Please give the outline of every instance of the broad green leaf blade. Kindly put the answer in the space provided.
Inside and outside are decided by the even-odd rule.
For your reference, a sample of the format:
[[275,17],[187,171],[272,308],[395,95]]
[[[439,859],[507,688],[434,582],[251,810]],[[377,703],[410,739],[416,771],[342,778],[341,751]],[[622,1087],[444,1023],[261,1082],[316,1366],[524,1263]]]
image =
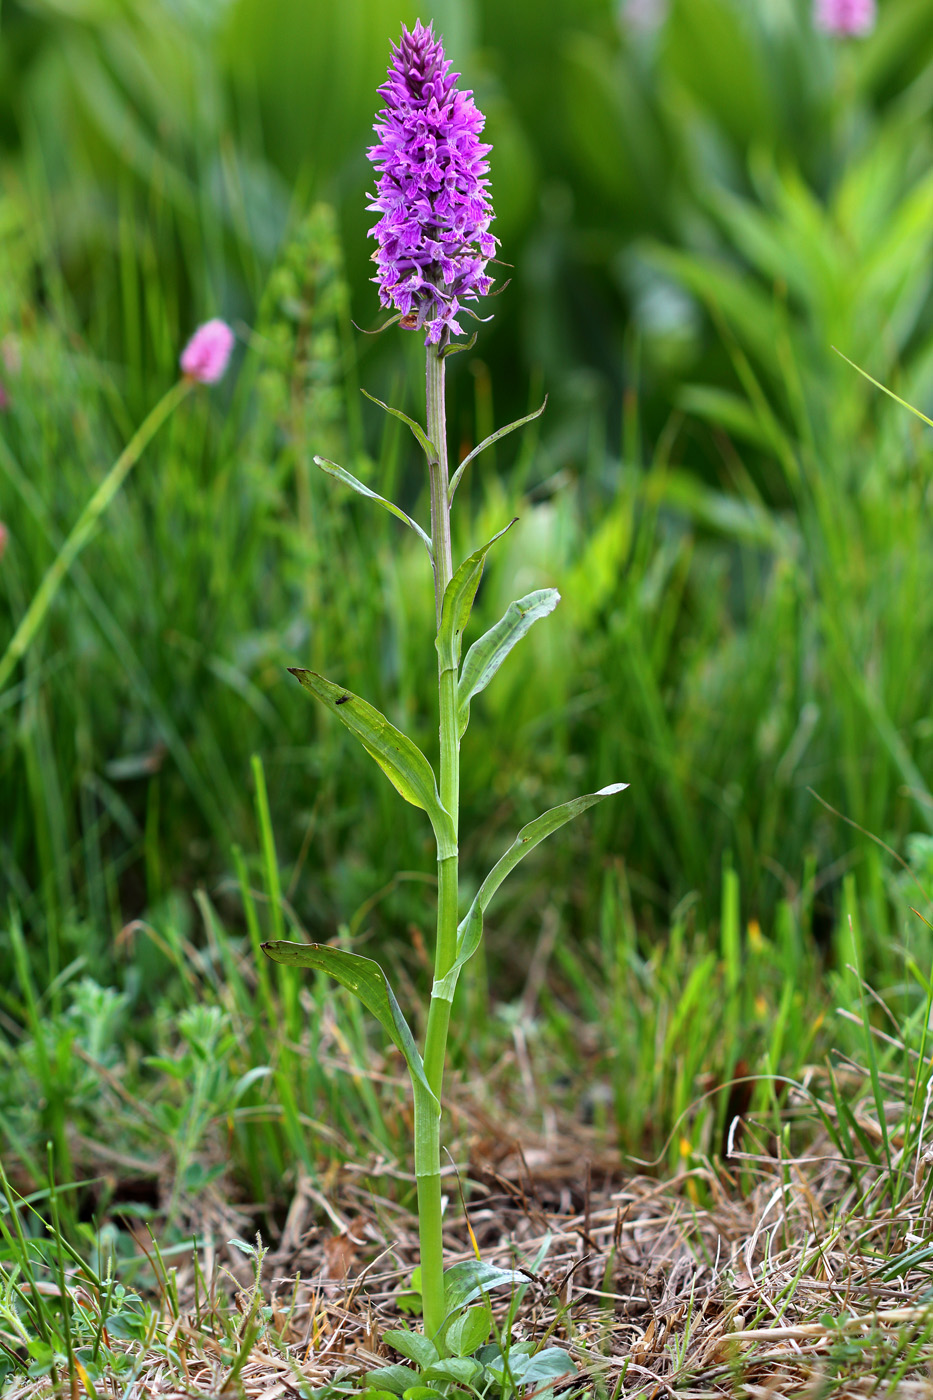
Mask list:
[[418,1371],[399,1362],[379,1369],[370,1370],[364,1373],[367,1389],[374,1389],[377,1394],[385,1393],[401,1397],[407,1389],[416,1384],[418,1380]]
[[390,1345],[408,1360],[415,1362],[421,1368],[429,1367],[438,1361],[438,1351],[433,1342],[423,1334],[413,1332],[409,1329],[390,1329],[382,1334],[382,1340]]
[[545,410],[547,399],[547,394],[539,409],[495,431],[485,439],[463,459],[450,481],[448,489],[448,503],[452,503],[456,489],[468,465],[486,449],[507,435],[541,416]]
[[577,1375],[576,1367],[567,1352],[562,1348],[556,1346],[547,1348],[532,1355],[529,1359],[530,1364],[525,1368],[521,1382],[526,1385],[531,1384],[537,1386],[546,1381],[559,1379]]
[[448,1357],[429,1366],[422,1373],[422,1383],[444,1381],[459,1385],[469,1385],[475,1382],[482,1376],[483,1369],[482,1364],[470,1357]]
[[511,603],[503,617],[470,648],[462,667],[458,691],[458,729],[461,738],[468,725],[471,699],[486,688],[508,654],[537,620],[552,613],[561,599],[559,594],[554,588],[535,591]]
[[367,751],[406,800],[427,812],[437,837],[439,854],[442,858],[456,854],[457,846],[452,819],[441,803],[433,769],[419,748],[376,709],[360,698],[316,673],[298,668],[289,668],[301,685],[329,708],[346,728],[355,734]]
[[342,467],[328,459],[316,456],[312,459],[322,471],[340,481],[362,496],[373,501],[407,525],[420,537],[433,561],[433,548],[431,539],[420,525],[392,502],[374,492]]
[[364,389],[360,390],[369,400],[382,408],[388,413],[406,424],[410,429],[421,447],[430,463],[436,462],[439,456],[437,449],[417,422],[401,411],[388,405]]
[[458,928],[456,960],[444,978],[435,980],[432,991],[433,996],[452,1001],[460,970],[478,948],[482,934],[484,913],[490,901],[505,878],[518,863],[546,837],[595,804],[626,789],[627,783],[610,784],[594,793],[581,796],[549,810],[520,830],[515,840],[486,877]]
[[494,543],[516,523],[516,516],[485,544],[462,562],[446,587],[442,604],[441,622],[435,644],[444,669],[455,670],[459,664],[462,635],[467,624],[482,574],[486,554]]
[[491,1311],[487,1300],[480,1305],[467,1309],[449,1325],[445,1335],[445,1344],[449,1352],[456,1357],[470,1357],[488,1340],[492,1326]]
[[422,1061],[411,1031],[382,968],[376,962],[345,950],[324,945],[299,943],[278,940],[262,943],[263,951],[274,961],[283,965],[323,971],[351,991],[376,1018],[405,1059],[412,1077],[422,1091],[427,1093],[440,1112],[440,1108],[426,1078]]
[[458,1313],[471,1302],[491,1289],[502,1285],[527,1283],[527,1276],[514,1270],[501,1268],[478,1259],[471,1259],[453,1265],[444,1272],[445,1302],[449,1315]]

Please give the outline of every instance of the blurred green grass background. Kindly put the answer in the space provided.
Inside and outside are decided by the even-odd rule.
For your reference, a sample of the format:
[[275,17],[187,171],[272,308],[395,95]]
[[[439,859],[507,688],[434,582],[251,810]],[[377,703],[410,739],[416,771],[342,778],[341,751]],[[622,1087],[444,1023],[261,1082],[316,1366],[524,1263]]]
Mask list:
[[[632,787],[514,876],[491,920],[487,967],[463,1008],[463,1055],[481,1052],[492,1004],[521,993],[540,931],[554,925],[548,1032],[574,1056],[564,1003],[603,1023],[616,1087],[615,1122],[625,1142],[660,1144],[704,1071],[727,1072],[740,1056],[791,1072],[810,1051],[821,1000],[850,960],[912,1007],[922,988],[903,969],[931,964],[927,898],[875,836],[933,885],[933,568],[928,431],[832,353],[834,346],[923,410],[933,392],[933,13],[927,0],[882,0],[877,33],[859,43],[814,34],[806,0],[672,0],[662,24],[637,23],[608,0],[458,0],[415,8],[379,0],[4,0],[0,20],[0,377],[10,402],[0,417],[0,515],[10,534],[0,567],[0,646],[4,645],[78,512],[135,424],[176,374],[178,351],[198,321],[223,314],[241,342],[228,380],[187,402],[141,463],[72,574],[0,706],[0,996],[8,1054],[45,1086],[38,1108],[20,1078],[11,1079],[0,1125],[36,1182],[45,1132],[74,1163],[69,1114],[86,1089],[67,1077],[81,1006],[114,987],[144,1051],[158,1050],[178,1015],[192,1075],[222,1030],[190,1019],[203,998],[234,1019],[241,1072],[271,1053],[280,988],[289,1009],[272,1107],[250,1080],[246,1122],[275,1121],[242,1157],[257,1200],[287,1161],[329,1149],[300,1125],[350,1111],[315,1065],[296,997],[284,984],[257,984],[250,951],[276,919],[303,935],[383,948],[414,984],[425,978],[414,935],[430,936],[432,859],[423,823],[306,702],[284,668],[310,664],[367,696],[433,754],[432,590],[420,548],[314,470],[312,454],[327,455],[423,516],[426,484],[405,431],[360,398],[359,385],[412,413],[424,411],[418,337],[359,335],[380,323],[369,265],[366,152],[390,45],[404,22],[433,18],[486,116],[505,289],[473,352],[452,360],[450,421],[455,451],[550,397],[542,420],[479,459],[458,497],[457,547],[489,537],[518,506],[520,522],[490,558],[475,625],[491,623],[517,593],[556,585],[564,600],[475,709],[463,756],[465,896],[522,823],[552,804],[617,779]],[[383,1143],[386,1125],[364,1094],[360,1141]],[[119,1054],[113,1016],[100,1006],[90,1022],[112,1027],[92,1061]],[[760,921],[768,951],[745,943],[749,920]]]

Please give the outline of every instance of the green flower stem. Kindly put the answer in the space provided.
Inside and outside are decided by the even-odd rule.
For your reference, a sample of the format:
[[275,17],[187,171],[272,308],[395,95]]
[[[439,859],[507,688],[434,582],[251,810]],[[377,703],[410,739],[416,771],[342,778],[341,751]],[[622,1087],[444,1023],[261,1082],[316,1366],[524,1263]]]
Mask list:
[[[441,1213],[439,1124],[431,1140],[427,1125],[418,1122],[430,1109],[425,1103],[421,1115],[416,1097],[416,1172],[418,1181],[422,1287],[425,1333],[435,1339],[444,1318],[442,1218]],[[453,574],[452,562],[445,401],[445,362],[435,346],[428,346],[426,379],[427,435],[437,451],[437,459],[429,463],[437,627],[440,626],[444,593]],[[457,832],[459,807],[459,754],[457,673],[439,660],[440,796]],[[456,959],[458,900],[458,856],[454,854],[438,860],[438,916],[435,958],[435,980],[443,979]],[[425,1075],[437,1101],[441,1101],[451,1003],[432,995],[428,1018],[424,1056]],[[423,1154],[420,1164],[417,1159],[419,1146]]]
[[40,628],[65,576],[93,533],[100,518],[107,509],[129,473],[156,432],[191,389],[195,381],[184,377],[170,389],[151,411],[92,495],[52,564],[47,571],[33,599],[0,660],[0,690],[5,685],[20,659],[24,656]]
[[438,1105],[417,1083],[414,1088],[415,1167],[418,1203],[422,1303],[425,1335],[437,1338],[445,1317],[443,1266],[443,1239],[442,1196],[440,1166],[440,1117]]

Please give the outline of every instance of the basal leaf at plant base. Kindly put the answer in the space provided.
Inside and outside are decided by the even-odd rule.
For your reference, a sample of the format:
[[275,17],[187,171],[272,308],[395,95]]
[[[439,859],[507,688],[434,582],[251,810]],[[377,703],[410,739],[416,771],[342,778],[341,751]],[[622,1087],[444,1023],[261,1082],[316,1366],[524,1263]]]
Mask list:
[[455,1357],[470,1357],[488,1340],[492,1325],[491,1310],[488,1301],[484,1299],[482,1303],[467,1309],[448,1326],[445,1336],[445,1344],[448,1351]]
[[527,1276],[514,1270],[502,1268],[477,1259],[468,1259],[452,1266],[444,1272],[445,1301],[449,1314],[457,1314],[470,1303],[491,1289],[508,1284],[527,1284]]
[[422,1369],[433,1365],[438,1359],[438,1351],[433,1342],[422,1333],[413,1332],[409,1329],[389,1329],[382,1334],[382,1339],[407,1359],[412,1361]]

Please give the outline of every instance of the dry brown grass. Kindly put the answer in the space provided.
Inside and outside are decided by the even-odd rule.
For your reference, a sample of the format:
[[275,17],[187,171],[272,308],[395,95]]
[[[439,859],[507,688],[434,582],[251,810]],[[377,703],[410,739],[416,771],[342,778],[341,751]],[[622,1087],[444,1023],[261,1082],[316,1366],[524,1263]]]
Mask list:
[[[460,1152],[470,1224],[483,1259],[524,1269],[528,1282],[513,1334],[566,1347],[581,1373],[567,1393],[683,1397],[819,1395],[933,1397],[933,1244],[930,1248],[930,1150],[925,1144],[925,1118],[908,1109],[927,1096],[892,1092],[884,1111],[891,1161],[843,1161],[834,1136],[835,1113],[824,1073],[813,1070],[806,1090],[790,1089],[782,1113],[790,1123],[819,1101],[827,1117],[795,1157],[784,1156],[764,1126],[737,1124],[729,1163],[703,1162],[666,1181],[635,1172],[579,1125],[557,1124],[547,1139],[532,1140],[489,1123],[462,1090],[459,1098]],[[164,1296],[161,1316],[145,1346],[132,1346],[133,1372],[107,1379],[106,1395],[125,1398],[243,1396],[253,1400],[302,1395],[332,1382],[342,1387],[391,1356],[380,1337],[403,1316],[399,1306],[417,1259],[416,1219],[387,1194],[374,1194],[373,1179],[411,1181],[390,1162],[345,1167],[326,1193],[307,1180],[299,1181],[281,1236],[263,1259],[258,1285],[249,1259],[227,1240],[247,1223],[215,1206],[215,1218],[199,1220],[200,1234],[216,1241],[176,1272],[178,1307]],[[449,1262],[473,1256],[453,1166],[449,1169]],[[867,1143],[884,1138],[874,1099],[852,1070],[849,1101]],[[11,1382],[6,1400],[41,1400],[51,1389],[49,1379]],[[70,1394],[92,1393],[79,1372]],[[509,1301],[501,1289],[494,1306],[501,1320]]]

